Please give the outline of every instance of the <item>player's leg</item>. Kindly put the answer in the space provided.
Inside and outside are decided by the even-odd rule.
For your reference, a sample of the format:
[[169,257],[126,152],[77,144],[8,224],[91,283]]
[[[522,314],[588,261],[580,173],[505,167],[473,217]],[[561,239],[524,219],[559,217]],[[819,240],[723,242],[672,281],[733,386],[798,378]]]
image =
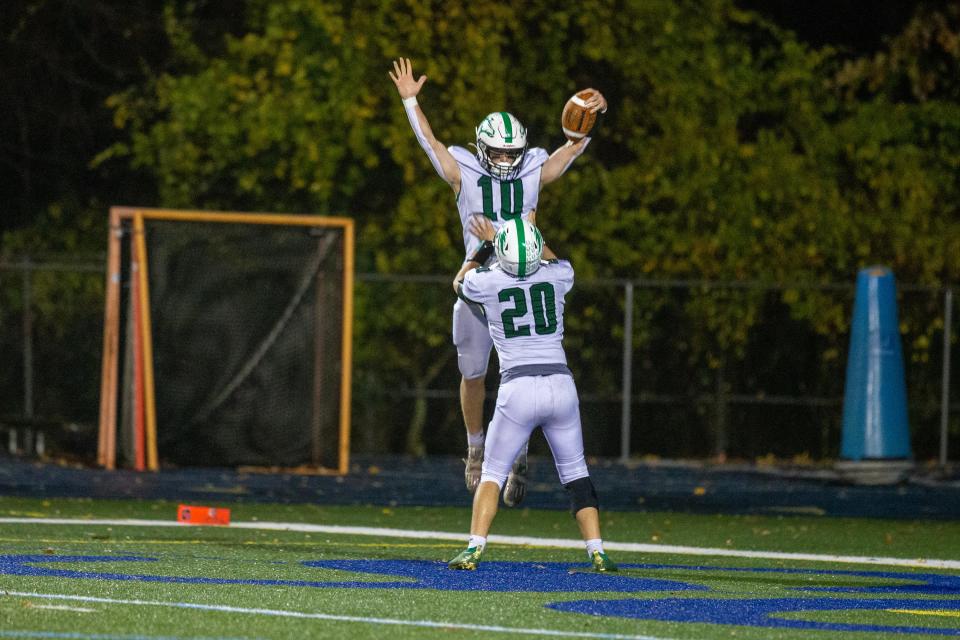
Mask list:
[[480,482],[474,494],[472,518],[471,523],[471,532],[466,548],[462,551],[448,563],[448,568],[462,570],[475,570],[481,559],[486,543],[487,534],[496,515],[500,491],[500,485],[493,481],[487,480]]
[[470,536],[466,549],[447,564],[452,569],[475,569],[485,546],[487,536],[498,509],[499,495],[518,452],[528,439],[536,423],[531,419],[535,410],[535,399],[532,393],[524,393],[523,385],[524,379],[517,379],[502,385],[498,393],[497,408],[488,430],[481,479],[474,497]]
[[529,443],[526,442],[515,460],[507,479],[503,492],[503,501],[506,506],[511,507],[517,506],[525,497],[527,484],[528,460],[527,461],[528,447]]
[[464,460],[465,466],[465,482],[467,489],[471,492],[475,491],[479,482],[484,451],[485,438],[482,426],[482,419],[483,405],[485,398],[485,377],[470,379],[462,377],[460,388],[461,407],[467,432],[467,455]]
[[481,494],[479,489],[474,501],[474,509],[471,524],[471,535],[486,537],[497,511],[497,499],[518,453],[525,444],[536,425],[535,416],[537,399],[529,383],[534,378],[518,378],[501,385],[498,394],[496,409],[488,430],[480,486],[485,491]]
[[483,408],[485,397],[485,377],[493,345],[487,327],[486,322],[481,313],[463,301],[458,299],[454,306],[453,317],[453,340],[457,349],[459,369],[461,373],[460,398],[463,417],[467,433],[468,447],[465,461],[465,482],[469,491],[474,492],[479,482],[484,449]]
[[[471,493],[476,489],[479,479],[484,447],[483,412],[486,393],[485,386],[485,377],[493,345],[485,318],[473,307],[459,299],[454,307],[453,336],[458,354],[458,366],[461,372],[460,397],[462,412],[467,433],[468,449],[465,464],[465,483]],[[525,443],[510,472],[504,492],[504,503],[508,506],[514,506],[520,503],[525,496],[527,479],[527,444]]]
[[599,522],[599,505],[595,489],[589,476],[585,476],[564,484],[565,489],[570,499],[571,511],[574,515],[586,547],[587,555],[591,562],[594,570],[600,572],[609,572],[619,570],[617,566],[604,551]]
[[604,572],[617,570],[617,565],[604,553],[599,521],[599,501],[585,461],[577,391],[572,377],[567,375],[554,375],[542,378],[544,384],[550,386],[550,393],[542,395],[552,398],[553,404],[542,417],[542,428],[553,456],[558,475],[570,500],[570,509],[576,521],[594,570]]
[[525,497],[527,485],[528,459],[528,455],[529,439],[523,445],[513,464],[504,486],[502,496],[504,505],[508,507],[514,507],[520,504]]
[[468,435],[483,433],[483,407],[486,395],[485,386],[485,373],[479,377],[473,378],[461,377],[460,394],[461,407]]

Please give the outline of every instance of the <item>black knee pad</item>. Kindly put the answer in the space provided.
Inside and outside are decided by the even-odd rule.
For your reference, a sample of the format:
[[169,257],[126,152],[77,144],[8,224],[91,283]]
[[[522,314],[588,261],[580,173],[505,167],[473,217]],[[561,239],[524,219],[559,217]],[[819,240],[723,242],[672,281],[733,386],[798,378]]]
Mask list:
[[583,508],[593,507],[599,509],[598,497],[593,484],[589,476],[574,480],[564,485],[564,488],[570,498],[571,512],[574,516]]

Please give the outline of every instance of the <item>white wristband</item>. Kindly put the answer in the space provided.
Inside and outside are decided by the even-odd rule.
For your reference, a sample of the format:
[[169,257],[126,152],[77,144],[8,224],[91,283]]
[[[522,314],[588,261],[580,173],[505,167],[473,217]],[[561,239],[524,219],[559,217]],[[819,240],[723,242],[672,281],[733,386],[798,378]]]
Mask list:
[[412,96],[407,98],[402,99],[402,102],[405,108],[409,108],[414,106],[418,104],[416,96]]

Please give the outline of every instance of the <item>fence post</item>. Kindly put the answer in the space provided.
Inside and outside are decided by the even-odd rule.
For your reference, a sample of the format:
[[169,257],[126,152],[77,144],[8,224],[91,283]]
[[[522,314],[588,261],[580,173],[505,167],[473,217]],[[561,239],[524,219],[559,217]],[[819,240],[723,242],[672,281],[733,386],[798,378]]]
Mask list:
[[32,311],[32,264],[29,257],[24,257],[23,262],[23,313],[22,328],[24,345],[23,350],[24,413],[26,419],[32,419],[34,415],[33,386],[33,355],[32,336],[33,332]]
[[634,297],[634,285],[632,281],[628,281],[625,285],[624,312],[624,323],[622,389],[621,438],[621,461],[628,461],[630,454],[630,447],[632,370],[632,357],[633,349],[632,345]]
[[939,465],[944,468],[947,464],[948,452],[948,430],[950,394],[949,390],[950,382],[950,348],[952,328],[952,288],[946,288],[944,296],[944,311],[943,348],[942,382]]
[[24,416],[28,423],[24,430],[24,451],[32,452],[34,435],[33,430],[29,423],[34,418],[34,400],[33,395],[34,379],[33,362],[34,358],[33,349],[32,285],[32,263],[28,255],[22,261],[23,295],[22,303],[23,307],[22,325],[23,347],[23,380]]

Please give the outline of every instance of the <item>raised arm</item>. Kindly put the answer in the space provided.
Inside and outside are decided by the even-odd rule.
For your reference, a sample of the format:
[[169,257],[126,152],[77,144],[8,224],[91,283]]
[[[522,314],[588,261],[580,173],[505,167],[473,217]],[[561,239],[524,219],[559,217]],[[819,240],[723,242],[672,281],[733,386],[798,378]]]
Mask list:
[[402,100],[409,121],[418,141],[437,172],[458,194],[461,180],[459,166],[444,145],[436,139],[427,119],[417,101],[417,96],[427,78],[424,74],[414,81],[410,59],[401,58],[393,62],[394,72],[387,72],[395,85]]
[[[568,142],[554,151],[544,164],[541,171],[541,185],[549,184],[561,176],[575,159],[581,155],[591,140],[588,135],[576,142]],[[585,105],[592,112],[605,112],[607,108],[607,101],[601,93],[594,89],[588,89],[594,93],[585,101]]]

